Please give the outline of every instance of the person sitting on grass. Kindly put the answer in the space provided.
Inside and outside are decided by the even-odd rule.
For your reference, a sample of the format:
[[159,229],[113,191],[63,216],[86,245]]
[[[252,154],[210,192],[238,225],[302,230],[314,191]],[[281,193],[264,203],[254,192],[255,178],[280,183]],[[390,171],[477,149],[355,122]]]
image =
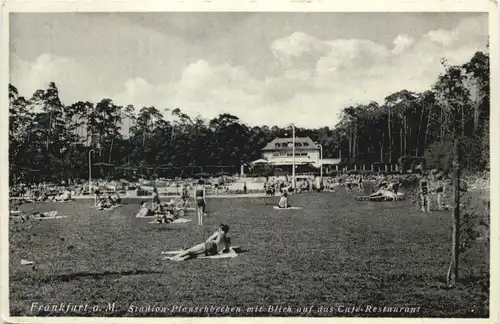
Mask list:
[[183,199],[178,200],[174,206],[174,211],[176,212],[176,216],[179,217],[184,217],[185,215],[188,203],[187,199],[185,198],[181,198]]
[[122,202],[121,199],[121,198],[118,193],[118,192],[115,191],[112,195],[109,196],[110,201],[112,206],[120,206]]
[[111,200],[109,195],[108,198],[102,198],[98,201],[97,205],[97,209],[100,210],[107,209],[112,207],[112,205]]
[[290,208],[291,206],[288,201],[288,191],[286,190],[282,190],[281,198],[280,199],[278,203],[278,207],[281,208]]
[[49,197],[46,191],[43,191],[39,197],[37,199],[38,202],[44,202],[49,200]]
[[156,212],[157,218],[156,223],[160,224],[163,223],[168,224],[173,222],[177,217],[175,217],[173,210],[169,208],[166,210],[164,212],[162,207],[159,207],[157,213]]
[[140,207],[139,211],[136,215],[136,217],[141,218],[141,217],[152,216],[155,214],[154,211],[149,208],[146,201],[141,201],[139,205],[140,205]]
[[221,251],[224,253],[228,253],[230,250],[230,244],[231,240],[228,234],[229,230],[229,226],[225,224],[220,224],[219,228],[203,243],[198,244],[188,249],[187,249],[172,257],[164,257],[167,259],[174,261],[184,261],[190,258],[196,257],[200,255],[210,256],[217,255]]
[[71,194],[69,190],[65,190],[62,194],[55,196],[54,200],[57,201],[68,201],[72,199]]

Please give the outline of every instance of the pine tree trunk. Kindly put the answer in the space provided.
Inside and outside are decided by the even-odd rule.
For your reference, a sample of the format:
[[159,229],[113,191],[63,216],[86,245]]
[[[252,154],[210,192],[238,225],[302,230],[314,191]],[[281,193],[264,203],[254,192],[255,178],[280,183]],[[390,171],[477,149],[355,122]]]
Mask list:
[[408,134],[407,129],[407,118],[405,114],[404,119],[404,123],[403,127],[404,131],[403,138],[404,143],[403,144],[403,152],[402,156],[406,156],[408,150],[407,143],[407,138]]
[[445,120],[444,111],[443,113],[444,109],[442,107],[441,110],[441,116],[440,121],[441,119],[440,134],[440,141],[443,142],[444,140],[444,126],[446,121]]
[[48,153],[49,147],[49,143],[51,132],[52,113],[51,109],[49,112],[49,123],[47,132],[46,147],[47,155]]
[[131,120],[129,119],[128,136],[128,163],[130,167],[131,150],[131,141],[130,132],[131,124]]
[[389,108],[388,121],[388,131],[389,149],[389,162],[392,163],[392,142],[391,125],[391,112],[392,108]]
[[349,163],[351,163],[352,155],[352,138],[351,125],[349,125],[349,148],[348,152],[349,154],[348,159]]
[[384,135],[385,135],[382,131],[382,137],[380,141],[380,161],[382,162],[384,160],[383,157],[383,153],[384,139]]
[[400,157],[403,157],[404,156],[403,149],[403,128],[401,125],[400,130]]
[[108,163],[111,164],[112,156],[113,145],[114,145],[115,134],[114,133],[111,141],[109,154]]
[[432,104],[429,108],[427,119],[426,129],[424,141],[424,149],[427,146],[428,136],[430,124],[432,111]]
[[461,104],[461,120],[462,130],[461,134],[463,138],[465,135],[465,123],[464,108],[464,104]]
[[459,235],[460,229],[460,184],[459,149],[459,141],[455,138],[454,149],[453,173],[454,189],[454,201],[452,229],[452,235],[451,258],[446,280],[448,287],[452,287],[455,285],[458,278],[459,249],[460,243],[460,239]]
[[[421,106],[421,111],[419,123],[417,139],[416,156],[419,156],[420,151],[421,139],[421,132],[423,119],[424,111],[424,106]],[[427,130],[426,132],[426,137],[427,135]]]

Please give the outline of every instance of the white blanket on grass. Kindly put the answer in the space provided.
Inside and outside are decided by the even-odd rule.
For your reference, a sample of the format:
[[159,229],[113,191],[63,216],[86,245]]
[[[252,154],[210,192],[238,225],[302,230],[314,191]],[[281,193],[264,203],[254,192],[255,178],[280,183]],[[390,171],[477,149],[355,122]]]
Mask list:
[[113,206],[105,208],[101,208],[103,209],[96,207],[92,207],[95,208],[98,210],[112,210],[119,207],[122,207],[122,205],[113,205]]
[[[234,258],[238,256],[238,252],[237,254],[234,249],[229,249],[231,250],[227,253],[223,253],[221,250],[217,255],[213,255],[207,256],[203,254],[195,257],[197,259],[217,259]],[[176,251],[163,251],[162,254],[165,255],[176,255],[182,252],[183,252],[183,250],[180,250]],[[167,256],[162,259],[166,260],[173,261],[169,259],[172,258]]]
[[282,208],[278,206],[273,206],[274,209],[281,210],[298,210],[303,208],[301,207],[294,206],[286,208]]
[[59,219],[68,217],[69,216],[62,215],[58,215],[56,216],[50,216],[40,217],[36,217],[33,219],[42,220],[55,219]]
[[[176,219],[169,223],[170,224],[175,224],[191,222],[192,221],[191,219],[179,218],[180,219]],[[155,221],[150,222],[148,222],[152,224],[157,223],[156,219]]]

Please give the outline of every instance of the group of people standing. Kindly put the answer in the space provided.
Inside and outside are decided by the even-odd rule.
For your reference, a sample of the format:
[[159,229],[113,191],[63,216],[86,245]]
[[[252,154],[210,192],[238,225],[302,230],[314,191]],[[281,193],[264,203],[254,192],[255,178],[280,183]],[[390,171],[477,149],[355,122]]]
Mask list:
[[443,196],[447,188],[445,179],[444,175],[440,173],[430,174],[428,172],[424,172],[419,182],[419,190],[420,196],[421,208],[423,212],[431,212],[432,198],[435,197],[436,199],[438,210],[443,210]]

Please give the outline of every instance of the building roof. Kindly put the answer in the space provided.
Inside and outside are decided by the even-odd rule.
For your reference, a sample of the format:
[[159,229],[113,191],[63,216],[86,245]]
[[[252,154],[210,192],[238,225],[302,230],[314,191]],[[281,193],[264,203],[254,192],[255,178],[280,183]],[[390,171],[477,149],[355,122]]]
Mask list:
[[[281,151],[285,150],[288,151],[293,149],[292,144],[294,139],[290,138],[275,138],[264,147],[261,151]],[[319,150],[316,148],[316,144],[312,141],[310,137],[295,137],[295,150]]]
[[336,165],[341,164],[341,160],[343,159],[337,158],[331,158],[329,159],[324,159],[320,160],[322,165]]

